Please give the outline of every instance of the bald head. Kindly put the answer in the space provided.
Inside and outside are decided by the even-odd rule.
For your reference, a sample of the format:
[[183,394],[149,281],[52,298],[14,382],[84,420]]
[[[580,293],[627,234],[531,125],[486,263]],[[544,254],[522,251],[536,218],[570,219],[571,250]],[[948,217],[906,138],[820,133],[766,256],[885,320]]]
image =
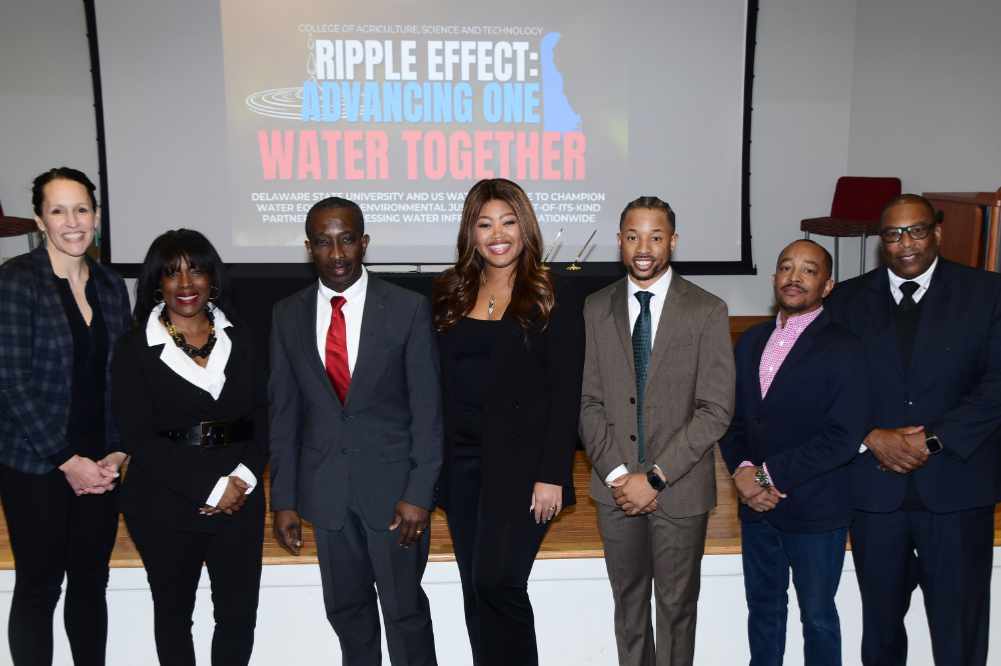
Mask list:
[[833,259],[831,255],[824,247],[812,240],[808,239],[799,239],[789,244],[781,251],[776,264],[777,267],[782,264],[784,258],[788,257],[794,249],[801,249],[809,254],[814,255],[814,260],[823,271],[825,279],[831,278],[833,274]]
[[882,210],[880,219],[881,223],[885,223],[888,213],[893,209],[899,206],[906,205],[917,205],[922,207],[926,210],[928,219],[936,223],[940,221],[941,216],[928,199],[916,194],[906,193],[898,196],[887,203]]

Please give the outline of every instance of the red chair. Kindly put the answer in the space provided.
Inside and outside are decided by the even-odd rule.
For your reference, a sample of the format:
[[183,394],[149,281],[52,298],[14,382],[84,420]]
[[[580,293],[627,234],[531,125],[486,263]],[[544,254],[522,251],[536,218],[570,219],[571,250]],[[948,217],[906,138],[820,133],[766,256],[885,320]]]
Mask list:
[[830,216],[805,219],[801,221],[801,231],[805,232],[805,237],[809,238],[811,233],[835,238],[834,263],[834,279],[838,280],[839,238],[852,237],[860,237],[860,263],[861,273],[865,273],[866,253],[866,240],[868,236],[878,235],[882,209],[890,201],[901,194],[901,182],[899,178],[870,177],[846,177],[838,178],[831,208]]
[[38,228],[34,219],[9,216],[3,214],[2,202],[0,205],[0,238],[19,236],[27,234],[29,249],[33,249],[37,242],[37,234]]

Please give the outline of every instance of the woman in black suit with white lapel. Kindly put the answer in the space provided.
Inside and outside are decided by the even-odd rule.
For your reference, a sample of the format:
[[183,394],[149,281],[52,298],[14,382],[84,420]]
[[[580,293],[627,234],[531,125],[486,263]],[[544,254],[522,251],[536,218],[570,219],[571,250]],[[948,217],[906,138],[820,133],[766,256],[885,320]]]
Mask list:
[[197,231],[181,229],[158,236],[148,251],[138,281],[133,330],[121,339],[112,366],[113,402],[129,464],[121,492],[126,524],[146,567],[154,604],[155,641],[161,665],[195,665],[191,626],[197,585],[203,563],[208,567],[214,605],[215,629],[212,644],[212,664],[247,665],[252,651],[262,560],[264,493],[260,483],[266,459],[267,425],[266,377],[248,329],[234,324],[223,263],[209,241]]
[[542,240],[536,216],[524,191],[510,180],[496,179],[477,182],[465,199],[457,243],[458,263],[436,280],[433,302],[441,354],[445,436],[445,458],[439,485],[439,504],[445,509],[461,576],[467,627],[476,666],[538,664],[534,617],[527,590],[527,579],[549,524],[563,508],[575,502],[571,468],[576,444],[584,350],[583,322],[579,305],[558,299],[553,278],[541,262]]

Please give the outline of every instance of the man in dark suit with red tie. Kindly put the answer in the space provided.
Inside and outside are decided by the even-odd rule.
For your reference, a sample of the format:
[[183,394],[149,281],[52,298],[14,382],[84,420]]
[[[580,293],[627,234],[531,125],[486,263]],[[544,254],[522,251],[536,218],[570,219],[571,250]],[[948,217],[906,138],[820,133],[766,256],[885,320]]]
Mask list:
[[993,550],[993,519],[1001,462],[998,433],[1001,422],[1001,276],[956,264],[938,256],[942,231],[936,211],[925,198],[907,193],[890,202],[881,216],[881,251],[885,266],[841,284],[830,296],[825,308],[863,340],[867,373],[858,380],[869,384],[869,420],[862,453],[853,462],[851,488],[855,511],[850,532],[863,606],[862,663],[868,666],[906,664],[907,638],[903,621],[915,586],[921,585],[936,664],[981,666],[987,663],[989,595]]
[[391,663],[395,666],[425,666],[437,664],[428,601],[420,585],[429,552],[429,516],[441,461],[442,435],[438,361],[433,339],[429,304],[422,296],[370,276],[361,264],[370,238],[365,234],[362,210],[351,201],[333,197],[316,203],[306,217],[307,246],[320,281],[275,304],[271,346],[271,499],[276,539],[295,555],[301,545],[300,516],[311,522],[315,529],[326,613],[339,639],[345,666],[374,666],[382,662],[376,588],[382,609]]

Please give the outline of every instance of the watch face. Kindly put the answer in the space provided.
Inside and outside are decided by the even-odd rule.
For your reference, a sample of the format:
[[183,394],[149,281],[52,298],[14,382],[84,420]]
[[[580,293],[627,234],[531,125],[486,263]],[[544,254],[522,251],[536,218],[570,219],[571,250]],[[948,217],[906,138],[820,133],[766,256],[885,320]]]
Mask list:
[[939,452],[942,450],[942,446],[941,442],[937,436],[932,435],[926,438],[926,447],[931,455]]

